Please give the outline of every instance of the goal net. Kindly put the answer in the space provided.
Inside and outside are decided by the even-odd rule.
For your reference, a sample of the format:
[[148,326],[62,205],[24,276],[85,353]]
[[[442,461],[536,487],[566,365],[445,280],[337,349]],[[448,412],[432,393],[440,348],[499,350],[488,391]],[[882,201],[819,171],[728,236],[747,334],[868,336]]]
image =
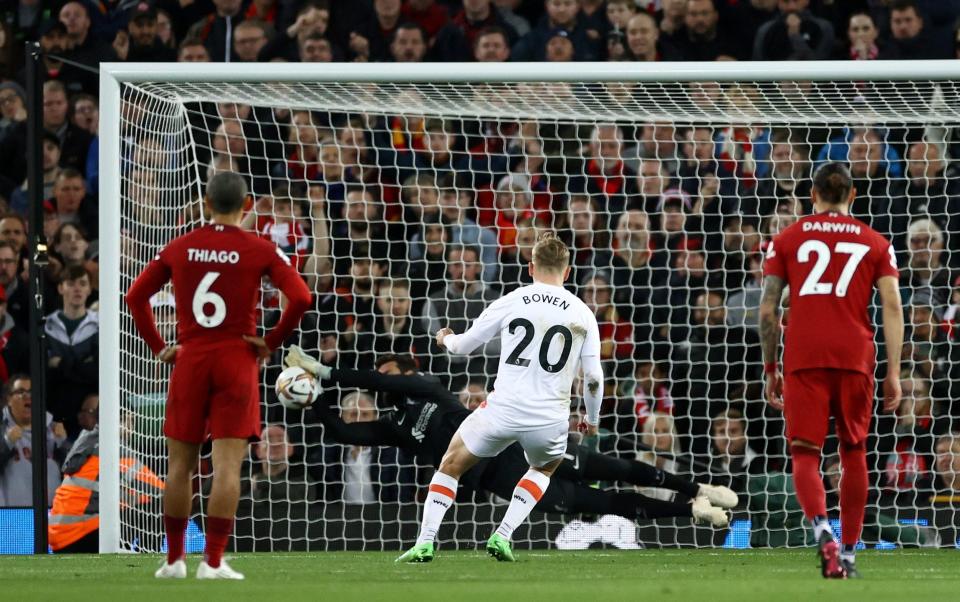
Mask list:
[[[330,366],[370,371],[385,353],[413,354],[421,371],[436,374],[464,404],[474,408],[492,386],[500,349],[496,340],[465,359],[449,357],[433,344],[431,334],[444,325],[462,332],[487,303],[530,281],[526,268],[537,233],[553,229],[571,248],[573,271],[566,285],[595,311],[600,327],[605,383],[600,438],[582,442],[572,419],[570,450],[581,444],[613,457],[650,463],[693,481],[730,486],[741,500],[726,530],[693,525],[688,517],[637,521],[606,514],[535,514],[515,535],[517,547],[800,546],[812,542],[793,493],[781,415],[764,404],[757,320],[763,252],[771,237],[810,211],[811,171],[824,160],[848,161],[858,190],[852,213],[890,238],[897,251],[908,332],[902,379],[905,398],[896,415],[875,419],[869,439],[870,495],[863,541],[867,547],[959,545],[951,502],[958,468],[952,326],[959,298],[954,291],[960,184],[952,167],[960,92],[945,64],[885,63],[885,67],[793,65],[693,65],[672,73],[630,65],[581,65],[564,73],[551,67],[517,65],[470,74],[446,69],[408,73],[398,66],[350,66],[335,73],[297,66],[126,67],[105,70],[102,180],[103,442],[103,549],[162,550],[161,508],[109,468],[132,458],[164,477],[163,406],[169,373],[150,356],[119,297],[165,242],[203,223],[203,182],[222,169],[245,175],[256,200],[244,226],[277,243],[299,269],[315,294],[315,304],[291,340]],[[364,447],[336,442],[314,412],[285,412],[271,389],[281,364],[278,352],[262,372],[263,439],[249,447],[233,544],[235,550],[398,550],[414,541],[431,459],[389,446]],[[438,538],[443,547],[472,549],[494,529],[508,502],[487,491],[463,489]],[[322,399],[349,423],[390,419],[391,407],[404,398],[326,383]],[[204,456],[196,480],[190,549],[201,547],[211,462]],[[584,475],[577,484],[601,490],[639,491],[655,499],[685,501],[671,490]],[[831,517],[839,529],[837,440],[831,433],[823,455]],[[162,331],[173,342],[175,309],[168,290],[151,301]],[[259,322],[269,329],[282,305],[276,290],[264,283]],[[877,375],[885,374],[881,334]],[[572,414],[580,413],[580,394],[573,392]]]

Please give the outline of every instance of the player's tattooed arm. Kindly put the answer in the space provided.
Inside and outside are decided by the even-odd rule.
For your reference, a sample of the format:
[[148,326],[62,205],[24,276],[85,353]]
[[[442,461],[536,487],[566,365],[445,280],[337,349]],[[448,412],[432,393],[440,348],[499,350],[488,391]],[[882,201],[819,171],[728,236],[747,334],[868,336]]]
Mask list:
[[776,276],[768,275],[764,277],[759,313],[759,326],[763,360],[765,364],[776,362],[778,358],[778,348],[780,340],[780,301],[785,284],[782,279]]

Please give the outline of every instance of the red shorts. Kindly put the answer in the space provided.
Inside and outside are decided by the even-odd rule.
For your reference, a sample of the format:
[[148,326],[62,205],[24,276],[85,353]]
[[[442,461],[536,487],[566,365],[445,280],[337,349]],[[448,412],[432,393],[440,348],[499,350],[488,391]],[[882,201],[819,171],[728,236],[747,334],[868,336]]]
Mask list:
[[857,445],[866,439],[874,409],[875,389],[873,377],[857,371],[825,368],[799,370],[786,374],[784,384],[784,410],[787,440],[801,439],[822,447],[829,430],[829,418],[834,416],[837,435],[841,442],[851,445]]
[[180,348],[176,359],[169,387],[164,428],[164,435],[183,442],[201,444],[208,438],[258,438],[261,432],[258,359],[248,343],[241,341]]

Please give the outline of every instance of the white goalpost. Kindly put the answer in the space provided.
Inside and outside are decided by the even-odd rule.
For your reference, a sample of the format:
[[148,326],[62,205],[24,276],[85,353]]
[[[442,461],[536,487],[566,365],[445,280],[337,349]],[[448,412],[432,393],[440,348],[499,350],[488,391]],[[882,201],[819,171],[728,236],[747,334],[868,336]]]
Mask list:
[[[227,168],[245,175],[257,200],[247,227],[279,243],[298,265],[316,299],[294,342],[341,368],[370,370],[380,353],[413,352],[422,370],[438,373],[455,393],[493,385],[494,347],[458,364],[429,342],[429,330],[442,324],[462,330],[486,302],[524,283],[522,269],[532,237],[542,229],[556,229],[575,251],[571,289],[595,307],[601,322],[607,382],[598,450],[620,458],[648,462],[696,481],[731,485],[742,499],[730,529],[716,530],[680,518],[634,522],[609,516],[536,515],[517,534],[519,547],[796,546],[810,542],[792,497],[781,417],[764,405],[755,313],[759,301],[757,276],[766,240],[806,211],[811,170],[823,160],[850,161],[860,196],[853,212],[894,241],[915,353],[903,363],[911,401],[898,416],[876,420],[868,444],[871,490],[865,546],[957,545],[959,523],[937,506],[939,445],[960,427],[951,342],[940,325],[954,321],[953,283],[941,276],[960,259],[960,173],[946,164],[960,121],[960,64],[956,61],[845,61],[841,62],[298,64],[102,64],[100,84],[100,552],[159,551],[164,547],[161,507],[121,471],[121,462],[137,461],[165,477],[162,417],[168,372],[155,361],[134,328],[122,297],[138,273],[166,242],[203,222],[201,197],[208,175]],[[262,373],[263,426],[275,428],[268,443],[251,445],[234,539],[234,550],[399,549],[415,537],[429,464],[392,449],[337,445],[312,413],[284,412],[271,390],[279,366],[277,355]],[[439,538],[444,545],[465,548],[485,539],[507,502],[477,492],[457,504]],[[388,415],[384,396],[359,399],[348,390],[326,382],[322,403],[335,403],[348,421]],[[190,537],[202,538],[202,511],[210,467],[201,461]],[[163,292],[152,303],[162,333],[172,342],[175,308]],[[260,306],[260,325],[275,323],[279,295],[266,284]],[[628,483],[585,479],[592,487],[637,491]],[[836,474],[830,437],[823,468]],[[672,500],[671,492],[643,487],[641,493]],[[458,282],[481,296],[463,302]],[[478,254],[468,278],[465,255]]]

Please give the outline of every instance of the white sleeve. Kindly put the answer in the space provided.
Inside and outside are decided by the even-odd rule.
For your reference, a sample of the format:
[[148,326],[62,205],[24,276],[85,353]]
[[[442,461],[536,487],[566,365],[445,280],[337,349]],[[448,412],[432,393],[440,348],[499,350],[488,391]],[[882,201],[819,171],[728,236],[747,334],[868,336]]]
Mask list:
[[599,414],[604,391],[604,378],[599,355],[591,355],[581,359],[584,378],[584,400],[586,408],[586,414],[585,419],[588,424],[595,426],[599,424]]
[[471,353],[480,346],[488,342],[499,333],[504,315],[507,311],[508,304],[506,301],[507,297],[503,297],[491,303],[473,323],[467,331],[461,334],[452,334],[445,337],[443,341],[448,352],[457,355],[466,355]]
[[591,311],[584,309],[585,318],[586,336],[579,355],[583,358],[590,356],[601,356],[601,344],[599,332],[599,327],[595,316]]
[[581,350],[581,366],[584,378],[584,399],[586,407],[586,422],[591,425],[598,425],[600,408],[604,392],[604,377],[600,357],[601,348],[599,330],[595,316],[589,313],[587,335]]

